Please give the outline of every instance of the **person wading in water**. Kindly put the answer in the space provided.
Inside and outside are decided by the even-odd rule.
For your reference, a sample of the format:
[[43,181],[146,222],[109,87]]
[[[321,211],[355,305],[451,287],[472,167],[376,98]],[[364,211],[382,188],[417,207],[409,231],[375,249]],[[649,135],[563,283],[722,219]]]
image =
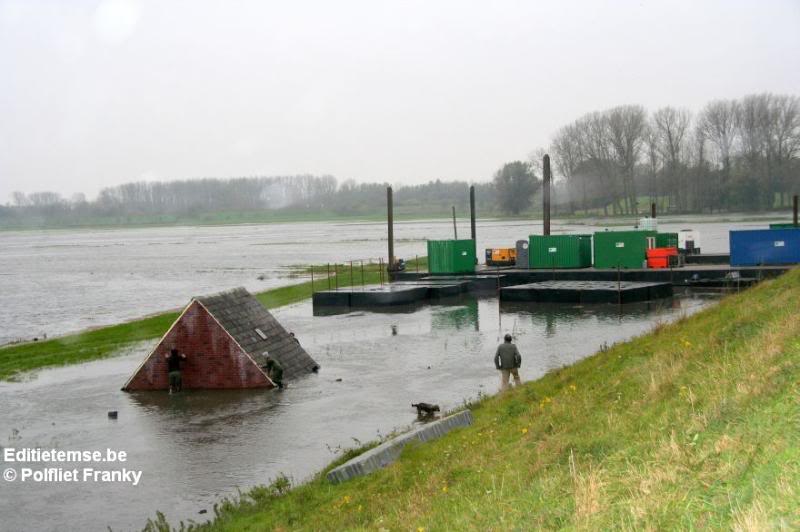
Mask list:
[[506,334],[504,338],[504,343],[498,346],[494,359],[496,369],[501,372],[501,391],[506,391],[509,387],[509,378],[513,374],[515,386],[519,386],[521,382],[518,370],[521,365],[521,356],[516,345],[512,343],[512,335]]
[[165,355],[168,366],[169,394],[176,392],[180,392],[182,388],[182,382],[181,363],[185,361],[187,357],[184,353],[179,353],[177,349],[172,349],[169,355]]

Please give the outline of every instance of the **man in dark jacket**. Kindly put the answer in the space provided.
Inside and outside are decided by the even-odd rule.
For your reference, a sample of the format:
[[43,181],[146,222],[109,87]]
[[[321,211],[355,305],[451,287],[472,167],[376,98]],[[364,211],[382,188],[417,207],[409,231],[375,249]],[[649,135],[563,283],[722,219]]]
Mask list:
[[494,359],[496,369],[501,370],[501,391],[506,391],[509,387],[509,378],[513,374],[515,386],[520,386],[521,380],[518,371],[521,365],[521,356],[516,346],[512,342],[512,335],[506,334],[504,338],[504,343],[498,346]]
[[283,373],[283,369],[279,362],[267,354],[265,352],[265,357],[266,363],[263,367],[264,371],[273,383],[281,390],[284,386],[282,381]]
[[181,353],[176,349],[171,349],[170,353],[165,356],[167,362],[168,368],[169,394],[176,392],[180,392],[182,388],[182,378],[181,365],[187,358],[185,354]]

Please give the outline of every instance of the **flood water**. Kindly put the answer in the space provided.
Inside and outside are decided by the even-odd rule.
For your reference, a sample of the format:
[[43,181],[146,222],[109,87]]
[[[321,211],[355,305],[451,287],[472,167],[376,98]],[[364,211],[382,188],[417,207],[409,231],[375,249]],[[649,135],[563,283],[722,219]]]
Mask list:
[[[391,313],[355,312],[331,316],[314,316],[308,301],[275,311],[276,315],[322,366],[320,373],[294,381],[283,391],[188,391],[172,396],[160,392],[129,394],[118,390],[155,342],[138,345],[127,354],[107,360],[40,372],[24,383],[0,383],[0,441],[3,447],[127,451],[126,464],[19,464],[31,467],[126,468],[143,472],[139,486],[121,483],[63,482],[42,483],[0,482],[0,530],[101,530],[110,525],[114,530],[140,529],[156,510],[164,511],[171,522],[206,519],[219,498],[267,482],[282,472],[301,482],[335,458],[337,449],[368,441],[416,422],[410,402],[429,401],[449,410],[482,393],[495,393],[499,379],[492,365],[493,352],[503,333],[512,331],[523,355],[522,378],[529,380],[595,352],[603,343],[611,344],[648,331],[657,322],[665,322],[698,310],[712,301],[697,295],[683,295],[653,303],[620,306],[583,306],[500,305],[497,299],[465,297],[434,306],[426,305]],[[106,418],[109,409],[120,412],[117,421]]]
[[[60,335],[93,327],[112,324],[183,306],[195,295],[203,295],[242,286],[254,292],[295,281],[288,278],[291,265],[376,259],[386,254],[386,223],[334,223],[330,222],[207,227],[175,227],[131,229],[0,232],[0,345],[20,339]],[[453,238],[452,223],[446,220],[395,223],[396,255],[407,259],[426,254],[426,239]],[[710,217],[696,217],[690,221],[670,222],[669,218],[660,219],[660,229],[668,232],[690,227],[700,230],[702,251],[707,252],[727,252],[729,229],[766,227],[766,222],[719,222]],[[477,250],[489,247],[513,247],[515,241],[543,230],[539,221],[499,221],[479,220]],[[606,228],[601,221],[598,225],[566,225],[555,222],[553,233],[585,233]],[[458,233],[462,238],[469,235],[468,219],[458,225]]]

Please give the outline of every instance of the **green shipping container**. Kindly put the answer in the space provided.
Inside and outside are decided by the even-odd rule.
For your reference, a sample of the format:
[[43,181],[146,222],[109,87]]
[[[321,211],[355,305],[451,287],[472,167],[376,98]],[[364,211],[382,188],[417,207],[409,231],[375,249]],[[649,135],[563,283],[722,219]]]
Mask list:
[[673,247],[677,248],[679,244],[678,233],[658,233],[656,236],[656,243],[655,247],[659,248],[668,247]]
[[[642,268],[646,258],[646,250],[650,247],[655,247],[655,239],[658,233],[654,231],[606,231],[594,233],[594,266],[599,269],[632,268]],[[649,244],[647,239],[653,239]]]
[[475,248],[475,244],[473,240],[440,240],[436,241],[430,240],[427,243],[428,262],[429,272],[440,274],[474,273],[476,260]]
[[548,268],[584,268],[592,266],[591,235],[529,235],[529,268],[543,269]]
[[769,225],[770,230],[771,229],[788,229],[795,228],[794,224],[792,223],[773,223]]

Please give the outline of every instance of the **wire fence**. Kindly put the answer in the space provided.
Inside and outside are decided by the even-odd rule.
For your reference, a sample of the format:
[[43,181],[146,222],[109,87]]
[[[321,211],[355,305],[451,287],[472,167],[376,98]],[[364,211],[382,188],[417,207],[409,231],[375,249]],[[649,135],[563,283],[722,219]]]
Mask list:
[[[381,256],[377,258],[360,258],[341,262],[327,263],[323,266],[312,265],[310,268],[311,284],[312,293],[318,290],[331,290],[338,291],[340,287],[359,287],[363,289],[370,284],[375,284],[375,280],[382,286],[391,282],[390,273],[387,263]],[[423,271],[420,267],[420,256],[416,255],[409,271],[416,273],[423,273],[427,271],[427,264]],[[378,278],[374,279],[377,272]]]

